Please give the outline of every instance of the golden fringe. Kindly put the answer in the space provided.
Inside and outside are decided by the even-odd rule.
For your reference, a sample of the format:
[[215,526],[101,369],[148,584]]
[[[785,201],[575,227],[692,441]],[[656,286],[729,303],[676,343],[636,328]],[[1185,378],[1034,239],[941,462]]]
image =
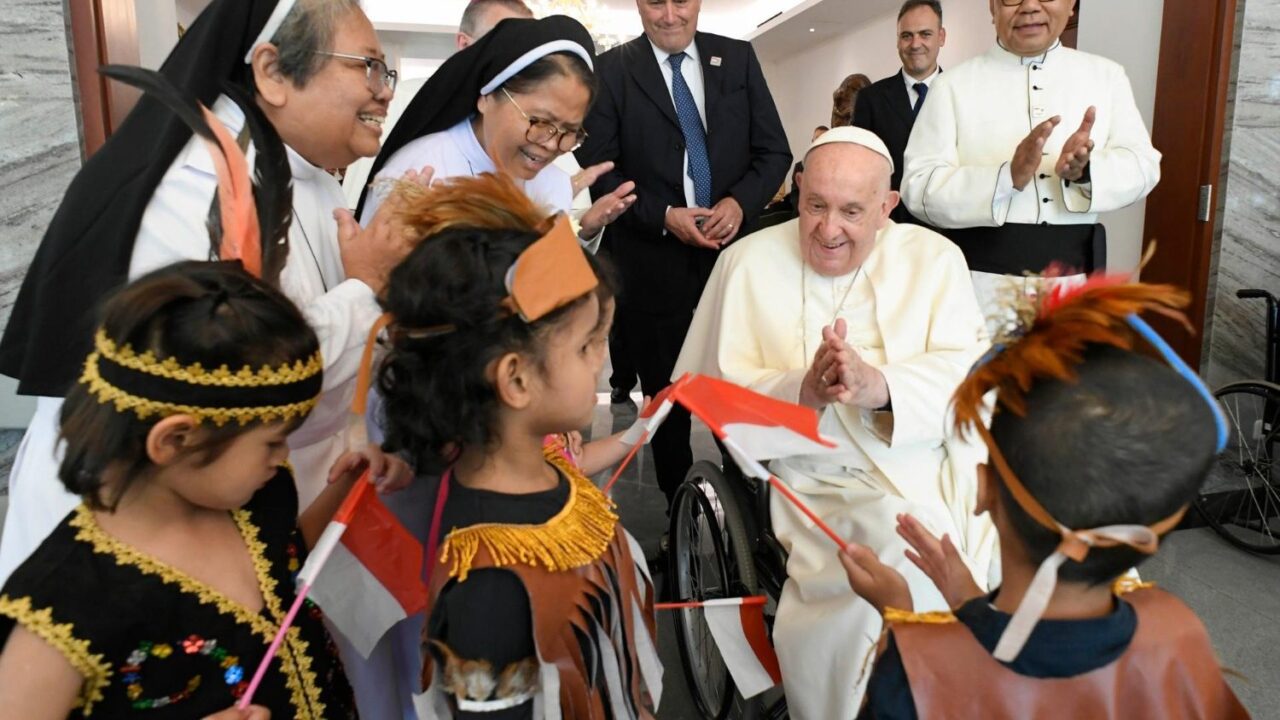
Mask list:
[[921,613],[917,613],[890,607],[885,607],[884,612],[884,620],[885,624],[892,623],[945,624],[958,622],[956,616],[948,611],[933,611]]
[[226,364],[208,371],[198,362],[185,367],[173,356],[159,362],[152,351],[136,353],[128,343],[120,346],[107,335],[104,329],[99,329],[95,336],[95,351],[103,358],[117,365],[151,375],[196,385],[234,388],[271,386],[291,384],[307,380],[323,371],[323,363],[319,350],[305,361],[298,360],[291,364],[285,363],[276,368],[265,366],[256,371],[247,365],[237,371],[231,371]]
[[618,519],[613,503],[581,472],[559,455],[548,455],[547,460],[569,479],[570,491],[568,501],[557,515],[541,525],[506,524],[488,523],[451,531],[442,544],[440,562],[452,562],[449,576],[465,582],[479,548],[483,546],[497,568],[519,564],[544,568],[551,572],[560,572],[588,565],[603,556],[614,536]]
[[1119,597],[1138,590],[1153,588],[1156,586],[1154,582],[1144,582],[1127,575],[1116,579],[1112,585],[1112,591],[1115,596]]
[[313,409],[318,400],[318,396],[305,401],[286,405],[227,408],[204,407],[158,401],[134,395],[108,382],[100,376],[98,365],[99,355],[95,352],[89,355],[85,362],[84,371],[79,380],[101,404],[113,403],[117,412],[133,411],[142,421],[154,415],[164,417],[179,414],[191,415],[198,422],[210,420],[220,427],[233,419],[243,426],[256,421],[266,423],[291,420],[296,417],[304,417]]
[[[103,531],[89,509],[81,503],[68,523],[77,530],[76,540],[90,545],[94,552],[112,557],[119,566],[132,566],[142,573],[154,576],[188,594],[248,627],[268,645],[274,637],[285,614],[276,590],[278,584],[271,574],[271,564],[265,555],[267,546],[261,541],[259,528],[252,522],[249,511],[240,508],[231,513],[252,560],[269,619],[262,613],[255,613],[203,582],[120,541]],[[309,644],[303,639],[297,625],[286,630],[285,641],[291,652],[279,652],[280,668],[294,708],[296,720],[323,719],[325,709],[309,652]]]
[[0,615],[8,617],[58,650],[84,679],[78,705],[82,705],[82,712],[85,717],[91,715],[94,704],[103,700],[103,691],[109,684],[112,673],[111,667],[102,654],[92,652],[90,642],[75,636],[73,624],[54,622],[51,608],[33,609],[30,597],[11,598],[6,595],[0,595]]

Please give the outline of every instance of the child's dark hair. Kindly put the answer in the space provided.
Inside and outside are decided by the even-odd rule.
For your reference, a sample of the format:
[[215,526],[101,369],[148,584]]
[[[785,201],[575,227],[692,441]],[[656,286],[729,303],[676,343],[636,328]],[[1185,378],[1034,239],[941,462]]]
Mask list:
[[[1091,345],[1084,350],[1076,382],[1038,378],[1025,393],[1025,413],[997,412],[991,422],[991,435],[1022,484],[1056,520],[1072,530],[1124,524],[1151,525],[1166,519],[1193,500],[1215,456],[1216,425],[1213,412],[1195,388],[1167,364],[1113,346]],[[1063,582],[1108,583],[1149,557],[1127,546],[1091,549],[1083,563],[1065,562],[1058,573]],[[1022,509],[999,480],[1001,505],[1033,565],[1039,565],[1060,544],[1062,536],[1045,528]]]
[[[139,278],[107,300],[101,311],[104,334],[119,346],[127,344],[137,353],[150,351],[160,363],[171,357],[184,367],[198,363],[204,368],[276,367],[314,356],[319,351],[316,336],[296,307],[280,292],[245,272],[238,262],[187,262],[174,264]],[[81,382],[70,389],[61,411],[60,434],[67,447],[58,475],[65,486],[95,509],[113,510],[129,485],[150,466],[145,444],[149,431],[164,416],[158,413],[142,419],[131,410],[118,410],[112,402],[102,402]],[[231,421],[220,426],[213,422],[201,423],[205,436],[194,450],[200,453],[200,463],[210,463],[236,437],[257,425]],[[103,473],[112,465],[122,466],[121,481],[107,497]],[[295,428],[306,415],[288,420]]]
[[[531,323],[500,309],[507,295],[506,274],[520,254],[548,230],[551,220],[508,179],[486,174],[479,177],[453,178],[415,197],[411,204],[423,209],[409,225],[430,228],[431,232],[391,274],[383,305],[393,317],[390,349],[378,369],[377,384],[382,396],[386,450],[408,452],[419,469],[436,467],[462,448],[491,445],[498,411],[497,395],[486,374],[489,363],[507,353],[520,352],[540,363],[545,341],[573,309],[593,299],[602,304],[613,295],[612,275],[597,258],[587,256],[600,283],[597,289]],[[441,334],[421,333],[422,329],[453,325],[455,330]]]

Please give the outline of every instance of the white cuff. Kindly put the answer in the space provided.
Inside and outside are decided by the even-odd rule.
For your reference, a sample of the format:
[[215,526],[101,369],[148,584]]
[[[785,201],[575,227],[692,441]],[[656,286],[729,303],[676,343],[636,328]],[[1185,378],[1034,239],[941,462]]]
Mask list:
[[1013,184],[1010,163],[1004,163],[998,173],[996,186],[993,196],[991,207],[991,212],[994,223],[998,226],[1004,225],[1010,210],[1013,198],[1018,192]]

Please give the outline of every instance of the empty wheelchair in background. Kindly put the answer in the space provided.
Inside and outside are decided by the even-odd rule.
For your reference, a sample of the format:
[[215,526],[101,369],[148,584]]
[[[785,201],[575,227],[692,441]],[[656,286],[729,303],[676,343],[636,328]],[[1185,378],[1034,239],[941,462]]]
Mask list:
[[[723,469],[712,462],[700,461],[692,466],[674,498],[670,515],[668,587],[668,598],[675,601],[697,601],[767,594],[766,622],[772,630],[773,611],[786,577],[786,553],[772,533],[769,511],[769,483],[744,476],[731,461]],[[776,690],[746,700],[738,693],[700,608],[674,610],[677,641],[689,691],[702,717],[712,720],[731,718],[786,718],[786,698],[779,697],[771,703],[764,699],[780,695]]]
[[1247,289],[1236,293],[1240,299],[1266,299],[1266,367],[1264,379],[1233,382],[1222,387],[1214,393],[1226,414],[1230,433],[1226,448],[1217,460],[1196,501],[1196,507],[1207,523],[1231,544],[1251,552],[1280,555],[1280,467],[1275,463],[1280,452],[1280,370],[1277,366],[1277,356],[1280,349],[1280,307],[1275,296],[1263,290]]

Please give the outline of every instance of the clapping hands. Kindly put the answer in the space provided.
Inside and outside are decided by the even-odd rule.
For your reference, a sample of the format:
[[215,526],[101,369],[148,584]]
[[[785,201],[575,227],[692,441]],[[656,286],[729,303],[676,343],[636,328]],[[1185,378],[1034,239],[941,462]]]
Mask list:
[[[967,566],[947,535],[937,538],[918,520],[909,514],[898,514],[897,532],[911,548],[905,551],[905,556],[933,582],[950,608],[956,608],[985,592],[974,580]],[[848,577],[851,588],[881,613],[888,607],[910,611],[914,609],[909,586],[900,572],[884,563],[866,546],[850,543],[840,552],[839,557]]]
[[816,352],[813,362],[802,383],[799,403],[817,410],[833,403],[840,403],[867,409],[881,408],[888,404],[890,397],[887,382],[880,370],[866,363],[846,342],[847,326],[843,319],[838,319],[834,325],[823,328],[823,343]]

